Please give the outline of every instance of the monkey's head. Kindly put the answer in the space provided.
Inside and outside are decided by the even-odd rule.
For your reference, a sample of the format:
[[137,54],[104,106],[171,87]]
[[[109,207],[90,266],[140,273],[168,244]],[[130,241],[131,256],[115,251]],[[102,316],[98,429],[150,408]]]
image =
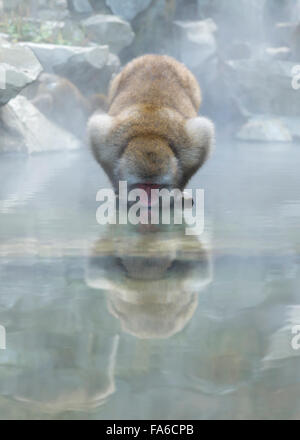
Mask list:
[[121,180],[126,180],[129,188],[141,188],[148,192],[153,188],[158,188],[165,187],[170,188],[178,185],[178,180],[180,173],[180,169],[178,165],[178,161],[172,150],[165,139],[150,134],[145,136],[137,136],[129,141],[120,158],[117,169],[117,177]]
[[198,295],[211,283],[213,276],[213,267],[209,242],[202,240],[196,235],[185,235],[185,223],[179,225],[173,224],[165,225],[160,222],[155,230],[141,230],[139,225],[128,225],[114,224],[106,225],[100,237],[91,248],[85,272],[85,280],[88,286],[103,292],[107,295],[107,303],[110,313],[119,320],[124,331],[141,339],[167,338],[181,331],[193,317],[198,301]]
[[191,177],[205,161],[210,151],[213,138],[213,124],[207,119],[199,117],[184,120],[171,117],[164,112],[161,116],[154,119],[152,114],[144,112],[139,114],[132,113],[128,115],[115,117],[105,114],[94,114],[90,120],[88,129],[91,146],[96,159],[102,166],[109,177],[116,190],[120,181],[127,181],[128,189],[139,188],[145,190],[149,196],[151,189],[164,188],[172,189],[176,188],[183,189]]

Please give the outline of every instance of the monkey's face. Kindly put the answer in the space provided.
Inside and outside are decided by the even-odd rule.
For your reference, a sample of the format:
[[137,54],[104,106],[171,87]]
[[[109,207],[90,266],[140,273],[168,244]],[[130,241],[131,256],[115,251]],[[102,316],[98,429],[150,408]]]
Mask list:
[[[187,182],[207,158],[213,142],[213,124],[204,117],[191,118],[183,122],[170,119],[157,118],[151,119],[151,113],[141,116],[139,112],[115,118],[109,115],[96,113],[90,119],[88,129],[90,142],[95,158],[102,166],[109,177],[115,189],[119,187],[119,181],[127,181],[128,189],[141,188],[149,195],[152,189],[166,188],[171,190],[175,188],[184,189]],[[155,130],[159,132],[168,131],[168,141],[166,136],[148,133]]]
[[127,181],[128,189],[139,188],[143,189],[149,194],[151,189],[172,188],[178,185],[179,181],[179,169],[178,162],[172,150],[164,139],[157,136],[138,136],[130,140],[130,141],[121,154],[115,172],[115,177],[116,181],[122,180]]

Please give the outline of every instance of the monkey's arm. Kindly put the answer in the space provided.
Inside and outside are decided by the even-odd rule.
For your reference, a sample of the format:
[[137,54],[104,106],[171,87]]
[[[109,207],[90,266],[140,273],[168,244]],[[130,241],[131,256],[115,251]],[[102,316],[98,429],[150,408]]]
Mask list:
[[213,123],[208,119],[204,117],[196,117],[187,120],[185,126],[186,133],[187,133],[191,143],[191,158],[195,160],[200,162],[199,165],[200,167],[207,158],[212,151],[214,147],[215,132]]

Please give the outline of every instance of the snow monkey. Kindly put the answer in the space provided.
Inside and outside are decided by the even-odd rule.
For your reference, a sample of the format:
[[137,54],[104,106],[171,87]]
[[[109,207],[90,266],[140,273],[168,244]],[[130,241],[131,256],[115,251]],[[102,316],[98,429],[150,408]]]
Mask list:
[[94,113],[88,124],[88,130],[91,147],[96,160],[101,164],[116,190],[120,180],[127,181],[128,189],[139,188],[144,189],[149,196],[152,188],[184,189],[188,181],[207,159],[214,143],[214,127],[211,121],[203,117],[197,116],[201,101],[201,93],[197,81],[191,72],[182,64],[169,56],[155,55],[145,55],[132,60],[112,81],[109,92],[107,113]]

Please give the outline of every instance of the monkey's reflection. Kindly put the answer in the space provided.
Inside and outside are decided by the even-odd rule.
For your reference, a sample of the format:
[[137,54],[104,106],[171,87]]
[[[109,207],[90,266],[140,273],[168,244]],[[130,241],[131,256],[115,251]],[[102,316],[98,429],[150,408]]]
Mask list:
[[109,225],[105,231],[105,238],[101,238],[95,243],[91,250],[86,273],[86,280],[88,285],[93,288],[106,291],[109,311],[120,320],[123,330],[139,338],[167,338],[181,331],[192,317],[196,309],[198,295],[210,282],[212,278],[212,266],[209,248],[198,236],[190,235],[185,235],[185,224],[180,225],[139,225],[135,226],[119,225]]

